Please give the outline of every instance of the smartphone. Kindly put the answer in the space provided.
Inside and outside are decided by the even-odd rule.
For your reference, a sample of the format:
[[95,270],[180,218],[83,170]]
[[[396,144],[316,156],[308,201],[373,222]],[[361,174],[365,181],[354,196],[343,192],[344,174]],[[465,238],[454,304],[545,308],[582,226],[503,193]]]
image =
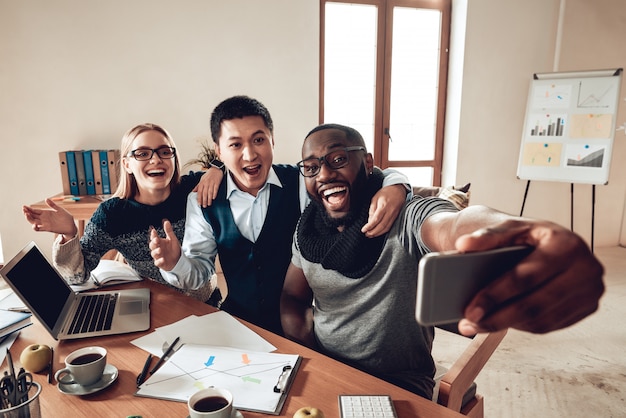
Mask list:
[[463,318],[465,308],[478,291],[516,265],[535,248],[528,246],[512,246],[477,252],[461,253],[457,251],[435,252],[424,255],[419,262],[416,309],[416,319],[420,324],[425,326],[445,324],[456,322]]

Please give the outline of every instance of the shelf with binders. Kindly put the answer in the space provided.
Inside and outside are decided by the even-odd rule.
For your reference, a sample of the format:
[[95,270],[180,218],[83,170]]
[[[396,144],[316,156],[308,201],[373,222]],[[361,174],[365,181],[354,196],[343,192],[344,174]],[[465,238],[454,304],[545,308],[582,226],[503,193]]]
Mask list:
[[63,194],[67,196],[106,195],[113,194],[118,185],[119,179],[119,168],[120,151],[117,149],[110,149],[106,150],[76,150],[60,151],[58,154],[61,172]]

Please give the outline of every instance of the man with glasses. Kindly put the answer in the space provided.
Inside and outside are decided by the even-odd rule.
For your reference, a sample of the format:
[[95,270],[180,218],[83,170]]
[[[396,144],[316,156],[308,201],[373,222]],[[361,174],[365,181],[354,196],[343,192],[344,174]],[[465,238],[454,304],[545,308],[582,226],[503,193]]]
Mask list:
[[[245,96],[236,96],[225,100],[214,109],[211,116],[211,132],[217,154],[228,169],[212,206],[200,208],[193,194],[189,196],[186,228],[182,246],[169,233],[168,222],[164,223],[166,238],[159,238],[155,232],[150,243],[156,266],[160,266],[163,275],[172,285],[187,289],[193,289],[205,283],[215,271],[215,259],[218,254],[228,288],[227,298],[217,303],[221,309],[276,333],[282,334],[279,307],[283,281],[291,256],[291,244],[294,230],[301,213],[309,201],[303,181],[296,166],[273,164],[273,121],[266,107],[256,100]],[[394,172],[386,177],[386,184],[397,184],[386,188],[373,200],[372,215],[362,231],[370,236],[380,235],[392,224],[406,198],[406,177]],[[339,155],[333,164],[341,164]]]
[[341,168],[348,164],[348,152],[355,151],[365,151],[365,148],[360,146],[352,146],[350,147],[344,147],[333,151],[321,157],[312,157],[301,161],[297,164],[301,172],[304,177],[315,177],[321,169],[321,164],[324,163],[334,170]]
[[286,275],[281,303],[281,316],[285,336],[427,398],[432,398],[434,367],[431,352],[434,328],[420,326],[415,319],[418,262],[423,255],[432,251],[460,250],[467,252],[514,245],[528,245],[534,247],[533,251],[515,267],[476,295],[466,308],[465,317],[459,324],[459,331],[465,335],[511,327],[525,331],[544,333],[569,326],[595,311],[604,289],[602,280],[603,268],[580,237],[564,228],[551,222],[514,217],[476,204],[460,211],[449,201],[434,197],[416,197],[406,204],[388,234],[372,239],[364,239],[359,229],[367,220],[367,201],[381,188],[382,180],[373,169],[372,155],[366,152],[361,135],[352,128],[333,124],[316,127],[307,136],[302,149],[303,161],[299,163],[306,177],[306,187],[312,200],[300,219],[294,237],[292,261]]

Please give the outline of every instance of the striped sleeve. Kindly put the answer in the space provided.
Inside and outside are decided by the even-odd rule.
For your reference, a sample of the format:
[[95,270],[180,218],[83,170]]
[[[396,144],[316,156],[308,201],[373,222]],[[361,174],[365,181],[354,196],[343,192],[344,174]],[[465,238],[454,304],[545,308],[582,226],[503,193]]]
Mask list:
[[421,236],[421,227],[427,218],[435,214],[445,212],[458,212],[459,210],[453,203],[448,200],[436,197],[427,197],[415,196],[407,205],[405,228],[407,228],[406,233],[414,237],[416,243],[421,254],[432,252],[423,242]]

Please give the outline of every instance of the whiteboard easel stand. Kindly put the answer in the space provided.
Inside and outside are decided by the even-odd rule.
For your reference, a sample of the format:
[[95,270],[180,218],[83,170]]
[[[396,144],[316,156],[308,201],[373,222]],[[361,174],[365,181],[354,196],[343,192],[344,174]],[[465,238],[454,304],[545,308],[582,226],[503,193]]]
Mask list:
[[592,186],[592,213],[591,218],[592,216],[591,223],[591,251],[593,254],[594,250],[594,229],[595,209],[595,198],[596,186],[594,183]]
[[[592,183],[592,202],[591,225],[591,233],[590,244],[591,252],[594,253],[594,237],[595,215],[595,200],[596,185]],[[574,232],[573,224],[574,216],[574,183],[571,183],[570,186],[570,230]],[[519,217],[522,217],[530,185],[531,180],[527,180],[527,182],[525,190],[522,204]]]
[[[571,182],[571,218],[570,227],[573,233],[574,200],[573,202],[574,183],[583,183],[592,184],[592,210],[590,247],[593,254],[594,248],[595,222],[595,184],[608,184],[611,155],[611,146],[614,140],[614,135],[623,67],[600,70],[574,71],[555,73],[534,73],[530,86],[519,158],[517,178],[528,180],[520,217],[522,215],[531,179],[538,180]],[[607,162],[592,172],[569,168],[563,165],[556,167],[550,165],[542,166],[524,163],[525,146],[542,142],[537,139],[544,134],[537,135],[535,131],[539,124],[548,129],[548,136],[554,136],[550,131],[553,121],[540,119],[536,125],[528,121],[538,114],[544,114],[547,108],[548,113],[555,111],[563,117],[560,123],[566,124],[565,131],[557,134],[558,140],[554,143],[572,145],[580,139],[601,139],[602,154]],[[609,135],[600,131],[597,135],[580,135],[572,136],[570,131],[572,119],[579,118],[586,113],[599,111],[602,117],[610,116]],[[583,106],[587,99],[593,99],[592,106]],[[583,96],[580,96],[583,83],[587,88]],[[556,54],[554,69],[558,68],[558,54]],[[561,0],[561,15],[564,9],[565,0]],[[532,148],[528,148],[525,152],[532,153]],[[557,152],[560,156],[562,144]],[[560,47],[558,40],[557,51]]]
[[522,217],[528,193],[531,180],[527,180],[527,182],[523,198],[523,200],[519,216]]

